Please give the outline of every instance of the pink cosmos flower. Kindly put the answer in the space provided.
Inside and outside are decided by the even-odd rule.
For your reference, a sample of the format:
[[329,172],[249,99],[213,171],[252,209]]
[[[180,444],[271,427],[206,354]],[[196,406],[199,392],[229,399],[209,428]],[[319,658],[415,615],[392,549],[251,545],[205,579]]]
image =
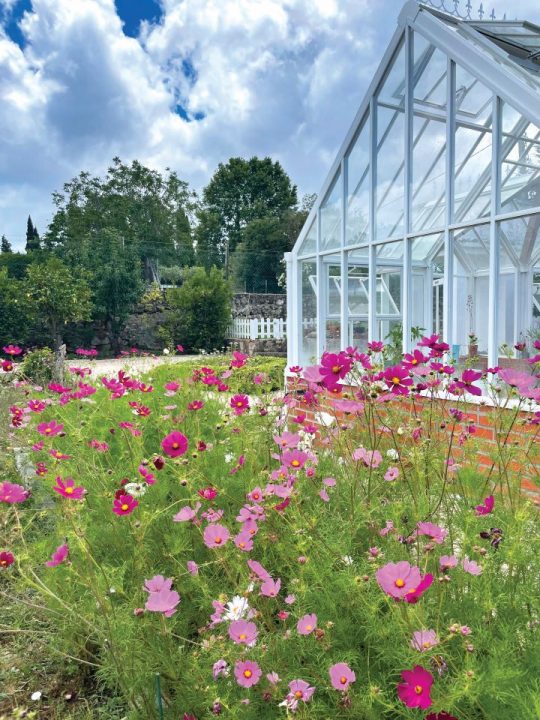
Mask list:
[[413,379],[409,376],[409,371],[405,366],[396,365],[386,369],[383,374],[383,378],[389,388],[392,394],[401,395],[408,395],[410,386],[413,385]]
[[296,448],[301,439],[299,433],[293,433],[285,431],[280,435],[274,435],[273,438],[275,443],[280,447],[284,449],[291,449]]
[[262,565],[262,564],[255,560],[249,559],[247,563],[250,569],[260,580],[264,581],[271,580],[271,576],[268,572]]
[[213,500],[217,495],[217,490],[211,486],[208,487],[197,491],[197,492],[199,496],[206,500]]
[[295,470],[301,469],[309,458],[308,454],[302,451],[296,449],[288,450],[283,453],[282,459],[283,465],[289,468],[293,468]]
[[308,635],[315,631],[317,627],[317,618],[316,614],[306,614],[298,621],[297,626],[297,630],[300,635]]
[[228,529],[222,525],[214,524],[208,524],[203,533],[203,539],[208,548],[213,548],[220,547],[226,544],[230,536]]
[[271,577],[263,582],[260,589],[260,595],[268,597],[276,597],[280,591],[281,585],[281,578],[274,581]]
[[279,683],[280,681],[279,675],[275,672],[271,672],[266,675],[267,680],[270,684],[275,685]]
[[340,662],[342,663],[337,663],[330,667],[329,672],[331,683],[334,688],[339,691],[344,692],[348,690],[350,684],[355,682],[356,678],[355,672],[351,670],[347,664]]
[[3,347],[3,351],[7,354],[14,356],[20,355],[22,353],[22,349],[18,346],[14,345],[10,343],[9,345]]
[[477,516],[481,516],[490,514],[494,508],[494,497],[495,496],[491,495],[485,498],[484,503],[479,505],[475,508]]
[[411,647],[417,651],[424,652],[439,644],[439,640],[435,631],[433,630],[423,630],[414,632],[411,642]]
[[201,400],[195,400],[191,402],[187,405],[188,410],[195,411],[202,409],[205,403]]
[[24,502],[29,497],[29,491],[25,490],[23,486],[8,482],[0,483],[0,502],[4,502],[8,504],[16,504]]
[[69,546],[65,543],[56,548],[56,549],[52,554],[50,560],[44,564],[48,567],[56,567],[62,563],[67,559],[69,552]]
[[384,480],[390,482],[395,480],[399,477],[400,473],[399,469],[396,467],[389,467],[384,476]]
[[262,670],[256,662],[250,661],[238,661],[235,665],[234,672],[237,682],[241,687],[248,688],[256,685],[259,681],[262,674]]
[[222,674],[225,678],[229,672],[227,662],[222,658],[213,664],[213,676],[215,681]]
[[536,383],[536,378],[529,374],[510,368],[503,369],[499,369],[498,374],[499,378],[512,387],[514,387],[518,390],[520,394],[524,394],[530,391]]
[[113,500],[113,513],[114,513],[120,516],[127,515],[131,514],[139,504],[135,498],[128,494],[123,494]]
[[179,431],[175,430],[168,435],[162,440],[161,445],[164,453],[170,457],[177,457],[183,455],[187,451],[188,445],[188,441],[185,435],[184,435]]
[[236,546],[241,550],[245,552],[250,552],[253,548],[253,540],[250,534],[245,532],[241,532],[234,538],[234,542]]
[[482,574],[482,568],[476,562],[471,560],[467,557],[465,557],[462,564],[464,571],[474,576],[478,576]]
[[315,692],[315,688],[310,686],[307,682],[301,679],[297,679],[290,682],[289,685],[290,692],[296,700],[301,700],[305,703],[309,701]]
[[159,575],[145,581],[144,588],[149,594],[145,607],[149,612],[159,612],[163,613],[165,617],[170,617],[176,612],[176,608],[180,601],[180,596],[176,591],[172,590],[172,578],[165,579],[163,576]]
[[28,406],[31,411],[34,412],[39,413],[43,411],[46,407],[46,406],[45,402],[35,399],[33,399],[28,402]]
[[188,506],[183,507],[173,518],[173,522],[184,522],[193,521],[196,517],[198,512],[201,507],[201,503],[197,502],[194,510]]
[[49,450],[49,455],[54,458],[58,460],[64,460],[71,459],[72,456],[68,454],[62,453],[61,451],[54,449]]
[[236,415],[241,415],[248,411],[250,407],[249,402],[248,396],[242,394],[238,394],[233,396],[230,400],[230,406],[234,411]]
[[62,432],[64,427],[63,424],[58,424],[54,419],[49,422],[44,422],[37,425],[37,430],[40,434],[44,436],[53,437],[57,435]]
[[233,354],[233,359],[231,360],[230,367],[238,369],[244,366],[247,362],[248,356],[238,351],[233,351],[232,356]]
[[324,352],[321,358],[321,363],[319,367],[319,372],[322,377],[322,384],[329,389],[334,388],[338,385],[338,381],[346,377],[352,366],[352,359],[342,350],[339,354]]
[[255,623],[241,619],[232,622],[229,627],[229,637],[237,644],[244,644],[248,646],[253,646],[256,641],[258,633]]
[[2,551],[0,554],[0,569],[5,569],[14,563],[14,555],[10,552],[6,551]]
[[398,696],[405,705],[412,708],[417,707],[425,709],[432,705],[430,694],[431,687],[433,683],[433,677],[430,672],[421,666],[416,665],[412,670],[405,670],[400,674],[404,682],[398,685]]
[[73,479],[68,477],[63,481],[59,475],[55,479],[56,484],[53,488],[53,491],[66,498],[74,500],[83,500],[86,492],[85,488],[81,486],[76,487]]
[[417,587],[413,589],[405,595],[404,601],[411,604],[416,604],[420,598],[432,584],[434,579],[434,575],[428,573],[423,576],[420,582]]
[[479,397],[482,393],[482,389],[472,384],[482,378],[482,373],[471,369],[467,369],[462,372],[461,379],[456,381],[455,385],[459,388],[468,392]]
[[397,563],[388,563],[377,571],[376,576],[377,581],[382,590],[392,597],[398,599],[402,599],[419,585],[421,581],[421,573],[419,568],[415,566],[411,566],[407,561],[401,561]]
[[188,561],[186,565],[189,573],[194,576],[198,575],[199,568],[198,564],[194,561]]
[[444,555],[439,558],[439,563],[441,570],[445,571],[453,567],[457,567],[457,558],[453,555]]
[[381,453],[377,450],[369,450],[369,451],[362,447],[360,447],[353,451],[352,456],[353,461],[361,461],[368,467],[375,469],[379,467],[382,462],[382,457]]
[[422,536],[424,535],[429,537],[438,544],[442,544],[448,534],[448,531],[430,522],[417,522],[417,535]]

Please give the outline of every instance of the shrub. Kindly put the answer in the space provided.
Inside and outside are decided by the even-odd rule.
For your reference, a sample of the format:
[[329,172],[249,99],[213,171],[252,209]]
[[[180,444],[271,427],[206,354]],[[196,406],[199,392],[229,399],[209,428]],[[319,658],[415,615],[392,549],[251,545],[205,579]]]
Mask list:
[[20,371],[22,375],[38,385],[46,385],[52,380],[53,376],[55,358],[51,349],[47,347],[30,351],[26,354],[20,366]]
[[171,308],[167,315],[165,325],[170,334],[176,341],[190,350],[204,350],[209,352],[223,347],[227,328],[231,318],[231,304],[232,296],[230,288],[221,271],[214,267],[207,271],[203,268],[197,267],[186,271],[182,287],[169,290],[167,296]]
[[[0,483],[9,541],[2,578],[10,594],[30,586],[50,613],[55,632],[47,636],[51,649],[87,663],[129,705],[129,720],[207,718],[220,713],[233,720],[271,720],[298,712],[297,717],[378,720],[445,718],[476,720],[523,720],[538,714],[540,606],[540,528],[536,511],[521,491],[521,473],[534,472],[540,415],[531,405],[536,377],[499,374],[493,393],[493,468],[483,475],[478,470],[477,428],[463,391],[475,392],[480,373],[447,378],[443,347],[436,343],[395,367],[385,368],[383,353],[327,355],[312,379],[293,383],[288,395],[230,391],[239,371],[251,376],[255,365],[238,355],[217,367],[190,369],[190,382],[170,383],[156,371],[142,382],[121,374],[91,388],[86,377],[77,391],[40,407],[48,393],[22,394],[9,410],[20,444],[45,443],[31,455],[45,467],[33,495]],[[356,382],[355,394],[344,395],[337,380],[347,375]],[[31,398],[34,409],[25,428],[18,420]],[[315,413],[321,424],[315,428],[306,413]]]

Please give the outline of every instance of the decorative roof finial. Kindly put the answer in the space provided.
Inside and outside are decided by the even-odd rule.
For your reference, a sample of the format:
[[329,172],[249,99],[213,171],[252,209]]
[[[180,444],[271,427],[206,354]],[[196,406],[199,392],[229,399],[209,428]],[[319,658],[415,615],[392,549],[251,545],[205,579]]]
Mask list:
[[[451,0],[418,0],[419,3],[426,5],[462,20],[474,20],[473,15],[473,6],[471,0],[466,0],[465,9],[464,7],[465,12],[463,14],[460,10],[460,0],[452,0],[453,8],[448,8],[447,5]],[[483,6],[483,2],[481,2],[478,11],[478,16],[481,21],[486,14]],[[489,20],[494,21],[496,17],[494,9],[492,9],[489,15]],[[506,20],[506,13],[504,16],[504,20]]]

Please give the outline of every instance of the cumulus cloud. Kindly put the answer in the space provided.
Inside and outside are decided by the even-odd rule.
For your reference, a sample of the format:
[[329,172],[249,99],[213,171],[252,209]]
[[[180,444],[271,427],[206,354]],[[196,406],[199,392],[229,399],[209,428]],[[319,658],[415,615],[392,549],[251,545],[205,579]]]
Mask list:
[[[28,212],[42,231],[52,214],[51,193],[82,169],[102,173],[115,154],[127,161],[136,158],[158,169],[171,167],[198,189],[206,183],[217,164],[233,155],[269,155],[280,160],[303,192],[317,191],[350,123],[395,26],[402,0],[256,0],[161,0],[162,14],[156,23],[143,22],[137,39],[125,35],[113,0],[33,0],[31,9],[17,21],[25,42],[22,49],[7,35],[7,16],[17,13],[17,0],[0,0],[0,230],[20,247]],[[532,12],[535,0],[521,0],[513,4]]]

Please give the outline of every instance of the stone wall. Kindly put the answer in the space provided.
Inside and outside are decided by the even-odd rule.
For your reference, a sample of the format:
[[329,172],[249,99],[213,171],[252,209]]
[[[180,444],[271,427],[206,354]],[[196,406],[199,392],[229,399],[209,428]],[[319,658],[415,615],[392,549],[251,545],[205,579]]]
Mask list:
[[233,297],[233,317],[240,318],[272,318],[285,319],[287,310],[286,299],[286,294],[265,294],[243,293],[236,293]]

